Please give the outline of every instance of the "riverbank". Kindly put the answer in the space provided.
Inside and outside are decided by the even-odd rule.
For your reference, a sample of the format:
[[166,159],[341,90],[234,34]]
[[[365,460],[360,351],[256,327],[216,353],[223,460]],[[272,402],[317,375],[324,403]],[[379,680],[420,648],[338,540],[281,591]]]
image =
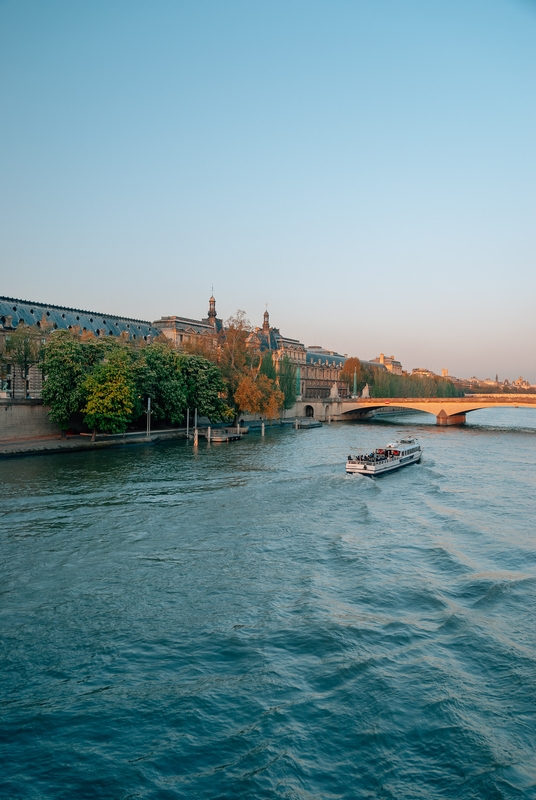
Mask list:
[[[153,444],[164,440],[187,438],[187,427],[169,429],[153,430],[148,438],[146,432],[142,431],[129,432],[124,434],[97,434],[96,440],[92,443],[90,434],[80,434],[70,435],[62,439],[60,435],[55,434],[4,440],[0,442],[0,458],[13,456],[34,455],[52,452],[83,451],[132,445]],[[266,427],[277,426],[292,426],[296,423],[295,419],[282,419],[273,422],[265,421]],[[264,421],[253,419],[245,422],[246,428],[260,431]],[[298,427],[314,427],[315,423],[311,420],[301,420]],[[204,430],[207,425],[208,420],[201,420]],[[222,425],[215,425],[212,430],[217,430]],[[194,431],[190,426],[190,439]]]
[[153,431],[148,438],[144,431],[113,435],[98,434],[94,443],[89,435],[70,435],[63,439],[56,435],[0,442],[0,458],[24,455],[32,455],[53,452],[97,450],[112,447],[125,446],[137,444],[150,444],[169,439],[186,438],[186,428]]

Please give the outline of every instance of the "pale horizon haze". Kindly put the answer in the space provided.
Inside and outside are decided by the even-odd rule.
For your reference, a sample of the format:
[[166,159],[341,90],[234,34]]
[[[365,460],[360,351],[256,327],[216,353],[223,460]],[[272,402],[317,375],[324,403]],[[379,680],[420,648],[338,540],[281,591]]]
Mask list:
[[212,288],[223,320],[242,308],[255,326],[260,324],[267,303],[271,323],[288,336],[366,359],[385,353],[400,360],[404,368],[425,367],[459,376],[536,379],[535,335],[536,257],[536,3],[532,0],[376,0],[238,2],[137,2],[0,0],[0,295],[152,320],[168,314],[205,317]]

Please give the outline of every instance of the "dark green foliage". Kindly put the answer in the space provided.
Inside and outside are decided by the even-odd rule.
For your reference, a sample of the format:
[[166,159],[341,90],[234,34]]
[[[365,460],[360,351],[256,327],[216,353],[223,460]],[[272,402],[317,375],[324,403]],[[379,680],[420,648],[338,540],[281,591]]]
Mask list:
[[23,379],[26,384],[31,366],[40,362],[42,347],[42,335],[38,328],[29,326],[19,323],[17,329],[6,337],[3,359],[6,362],[19,367]]
[[372,397],[406,398],[431,397],[453,397],[462,396],[463,392],[455,387],[453,383],[447,379],[442,378],[424,377],[412,375],[395,375],[386,370],[372,369],[369,378],[370,393]]
[[264,375],[271,380],[275,382],[277,375],[276,369],[273,360],[271,351],[266,351],[262,356],[260,368],[260,374]]
[[44,403],[50,407],[49,415],[51,419],[55,421],[63,431],[67,430],[71,415],[81,409],[85,399],[85,393],[83,385],[87,375],[89,366],[87,356],[87,348],[78,338],[73,336],[67,331],[56,331],[49,339],[43,350],[40,366],[45,377],[42,390],[42,396]]
[[180,354],[165,343],[158,342],[140,347],[112,337],[85,340],[64,330],[51,335],[44,349],[41,365],[44,374],[43,399],[50,408],[49,414],[65,431],[68,427],[71,415],[81,410],[90,429],[112,433],[123,432],[128,426],[144,416],[147,398],[151,398],[153,418],[158,421],[164,420],[174,425],[179,424],[184,420],[186,408],[197,408],[200,416],[207,416],[213,421],[228,420],[230,411],[220,396],[224,391],[221,371],[216,365],[202,357]]
[[296,366],[292,363],[288,356],[284,356],[279,363],[279,387],[284,397],[283,409],[287,410],[293,407],[296,402],[297,396],[296,376],[297,370]]
[[152,416],[155,421],[168,420],[172,425],[181,423],[187,406],[187,392],[185,378],[181,371],[179,354],[164,343],[155,343],[142,350],[134,366],[137,394],[136,401],[135,416],[141,415],[146,407],[147,398],[151,397],[151,406]]
[[225,421],[232,417],[232,413],[226,403],[221,399],[220,395],[225,392],[225,387],[220,370],[216,365],[204,358],[193,355],[179,355],[179,361],[181,374],[184,381],[186,393],[186,406],[192,410],[197,408],[198,415],[208,417],[212,422]]

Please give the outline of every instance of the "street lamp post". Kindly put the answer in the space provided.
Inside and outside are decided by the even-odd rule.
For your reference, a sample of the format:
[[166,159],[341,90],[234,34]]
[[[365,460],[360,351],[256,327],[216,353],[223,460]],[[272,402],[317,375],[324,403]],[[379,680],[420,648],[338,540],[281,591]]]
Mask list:
[[152,398],[148,397],[147,402],[147,434],[146,434],[148,439],[150,438],[151,424],[151,399]]

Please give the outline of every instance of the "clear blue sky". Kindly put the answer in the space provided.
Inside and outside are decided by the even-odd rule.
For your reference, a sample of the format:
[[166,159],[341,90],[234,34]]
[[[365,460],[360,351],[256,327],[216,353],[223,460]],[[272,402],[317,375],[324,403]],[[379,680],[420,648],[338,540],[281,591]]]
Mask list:
[[369,359],[382,351],[399,357],[405,367],[449,368],[452,374],[536,378],[536,0],[293,0],[186,2],[2,0],[0,8],[0,294],[152,319],[168,314],[204,317],[212,284],[223,319],[241,307],[259,325],[267,302],[273,323],[289,336]]

